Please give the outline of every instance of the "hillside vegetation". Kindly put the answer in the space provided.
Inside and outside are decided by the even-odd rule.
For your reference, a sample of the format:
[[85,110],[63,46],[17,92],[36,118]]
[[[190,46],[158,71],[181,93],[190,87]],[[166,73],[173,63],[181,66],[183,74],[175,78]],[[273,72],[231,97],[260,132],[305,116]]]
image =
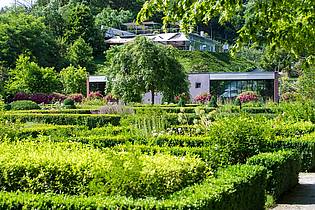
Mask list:
[[187,72],[245,72],[250,70],[256,67],[253,62],[241,57],[232,57],[226,53],[215,53],[203,51],[184,51],[180,50],[182,51],[178,51],[177,58],[184,67]]

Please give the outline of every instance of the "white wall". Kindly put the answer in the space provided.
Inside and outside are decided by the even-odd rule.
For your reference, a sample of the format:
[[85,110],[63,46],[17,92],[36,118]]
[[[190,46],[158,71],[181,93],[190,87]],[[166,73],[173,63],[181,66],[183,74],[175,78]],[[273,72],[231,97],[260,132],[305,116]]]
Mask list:
[[[142,103],[147,104],[151,104],[151,92],[146,92],[148,93],[145,93],[142,99]],[[162,104],[162,94],[158,92],[159,93],[155,93],[154,102],[154,104]]]
[[[206,74],[199,73],[201,74],[197,73],[199,74],[190,74],[188,77],[190,84],[189,88],[190,96],[191,100],[194,101],[193,100],[196,96],[206,92],[209,93],[210,87],[210,79],[209,74],[204,73]],[[196,83],[201,83],[201,87],[200,88],[196,88]]]

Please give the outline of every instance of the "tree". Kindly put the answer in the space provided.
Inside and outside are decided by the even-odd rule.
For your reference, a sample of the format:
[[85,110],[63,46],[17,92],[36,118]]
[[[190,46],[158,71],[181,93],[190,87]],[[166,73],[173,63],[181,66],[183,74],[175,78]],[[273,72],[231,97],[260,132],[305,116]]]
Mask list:
[[0,61],[2,61],[4,66],[13,68],[15,67],[15,63],[19,55],[23,53],[28,52],[37,59],[40,66],[54,66],[59,63],[60,59],[59,54],[59,49],[57,44],[53,36],[44,24],[41,19],[28,14],[20,13],[14,14],[16,13],[8,12],[10,13],[0,14]]
[[65,11],[64,14],[66,16],[65,19],[67,22],[67,29],[65,33],[65,37],[68,44],[71,44],[80,37],[81,37],[88,43],[92,46],[94,46],[95,42],[95,38],[97,34],[97,30],[95,27],[94,22],[94,18],[89,7],[83,4],[70,4],[64,9],[68,9],[68,11]]
[[64,93],[68,94],[75,93],[85,93],[86,89],[86,85],[87,73],[86,69],[79,66],[77,68],[71,65],[70,66],[64,69],[60,72],[60,75],[61,81],[63,85],[63,89]]
[[274,0],[264,0],[260,1],[252,0],[247,1],[221,0],[216,1],[210,0],[189,0],[179,0],[175,1],[171,0],[147,0],[137,17],[138,22],[144,21],[150,18],[153,14],[161,12],[164,14],[163,22],[165,26],[169,23],[179,21],[183,30],[190,31],[199,21],[208,22],[215,17],[219,16],[219,22],[223,23],[232,20],[232,18],[240,14],[244,20],[244,24],[240,30],[237,45],[239,47],[243,45],[259,46],[268,45],[273,50],[282,48],[288,52],[292,52],[296,56],[307,57],[314,56],[315,44],[314,40],[315,34],[314,26],[315,12],[314,14],[315,1],[311,0],[288,0],[284,1]]
[[123,23],[131,20],[132,18],[132,14],[130,11],[126,10],[120,10],[120,11],[112,9],[109,7],[105,8],[104,8],[101,13],[97,14],[96,19],[95,17],[95,22],[98,28],[103,28],[101,29],[106,30],[110,27],[118,27]]
[[107,73],[112,89],[112,93],[122,98],[126,102],[130,102],[141,101],[142,94],[151,91],[152,103],[154,105],[154,94],[157,92],[162,92],[163,96],[169,100],[171,98],[183,92],[188,92],[188,87],[187,76],[181,65],[175,58],[171,49],[162,45],[156,44],[144,37],[138,37],[132,42],[122,46],[114,48],[108,53],[109,65]]
[[93,62],[93,51],[92,47],[88,44],[80,37],[71,45],[68,52],[68,56],[67,56],[71,64],[77,67],[78,66],[84,67],[89,71],[87,72],[93,73],[95,70],[95,66]]
[[22,54],[19,57],[16,63],[16,68],[9,71],[9,75],[10,77],[6,85],[7,90],[11,93],[21,92],[30,93],[51,93],[60,90],[61,85],[58,78],[58,74],[54,70],[53,68],[42,68],[36,63],[30,60],[30,57]]

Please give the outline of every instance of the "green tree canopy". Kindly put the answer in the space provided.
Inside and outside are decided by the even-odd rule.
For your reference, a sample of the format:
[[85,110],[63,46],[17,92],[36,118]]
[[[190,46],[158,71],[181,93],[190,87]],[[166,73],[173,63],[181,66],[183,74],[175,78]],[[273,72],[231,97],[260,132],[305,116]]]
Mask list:
[[22,91],[28,93],[34,93],[38,92],[43,93],[51,93],[55,91],[60,91],[61,83],[59,82],[58,75],[53,68],[42,68],[36,63],[30,60],[30,57],[22,54],[19,57],[16,63],[16,68],[9,71],[9,75],[10,77],[7,83],[6,87],[9,93],[14,93]]
[[71,64],[75,66],[79,66],[84,67],[91,73],[93,73],[95,70],[95,66],[93,62],[93,50],[91,46],[85,42],[83,38],[79,37],[69,48],[68,52],[68,56],[67,56]]
[[245,45],[258,46],[262,46],[266,43],[272,49],[283,49],[298,56],[305,57],[314,56],[315,44],[314,40],[315,34],[314,26],[315,24],[315,1],[311,0],[287,0],[283,1],[275,0],[263,0],[259,1],[255,0],[244,1],[238,0],[237,1],[231,0],[188,0],[147,0],[137,18],[139,22],[149,19],[153,14],[161,12],[164,14],[163,21],[165,26],[169,23],[179,21],[183,30],[190,31],[199,21],[208,22],[213,18],[218,16],[221,23],[232,20],[236,16],[240,15],[244,19],[244,23],[242,27],[239,31],[239,36],[237,46]]
[[188,91],[188,86],[187,77],[181,65],[175,58],[171,49],[162,45],[156,44],[144,37],[138,37],[132,42],[122,46],[111,49],[108,54],[109,66],[107,73],[112,89],[112,93],[122,98],[126,102],[137,102],[141,100],[142,93],[143,94],[150,91],[152,95],[152,104],[154,104],[154,93],[158,92],[162,92],[165,100],[171,100],[176,95]]
[[95,22],[98,28],[102,28],[103,30],[107,30],[109,26],[110,27],[119,27],[122,23],[130,21],[132,18],[132,14],[130,11],[126,10],[120,10],[120,11],[109,8],[111,7],[106,7],[108,8],[104,8],[99,14],[98,13],[95,19]]
[[64,93],[70,94],[73,93],[85,93],[86,89],[86,85],[87,73],[86,69],[79,66],[77,68],[71,65],[70,66],[62,70],[60,73],[61,83],[62,81]]
[[28,14],[20,13],[13,13],[9,12],[0,15],[0,61],[4,63],[2,64],[7,67],[14,67],[17,59],[19,55],[25,52],[29,53],[37,59],[40,66],[55,66],[57,62],[58,64],[60,59],[59,54],[59,49],[57,44],[53,36],[44,24],[41,19]]

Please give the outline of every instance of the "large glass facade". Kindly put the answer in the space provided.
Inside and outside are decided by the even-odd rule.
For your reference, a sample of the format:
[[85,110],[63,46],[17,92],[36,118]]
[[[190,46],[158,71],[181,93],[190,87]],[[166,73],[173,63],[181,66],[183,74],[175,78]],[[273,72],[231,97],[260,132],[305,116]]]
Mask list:
[[219,98],[224,100],[225,99],[233,99],[237,97],[241,92],[248,91],[254,91],[256,92],[265,100],[273,99],[274,95],[274,81],[272,80],[211,80],[210,83],[210,91],[211,95],[215,95]]

